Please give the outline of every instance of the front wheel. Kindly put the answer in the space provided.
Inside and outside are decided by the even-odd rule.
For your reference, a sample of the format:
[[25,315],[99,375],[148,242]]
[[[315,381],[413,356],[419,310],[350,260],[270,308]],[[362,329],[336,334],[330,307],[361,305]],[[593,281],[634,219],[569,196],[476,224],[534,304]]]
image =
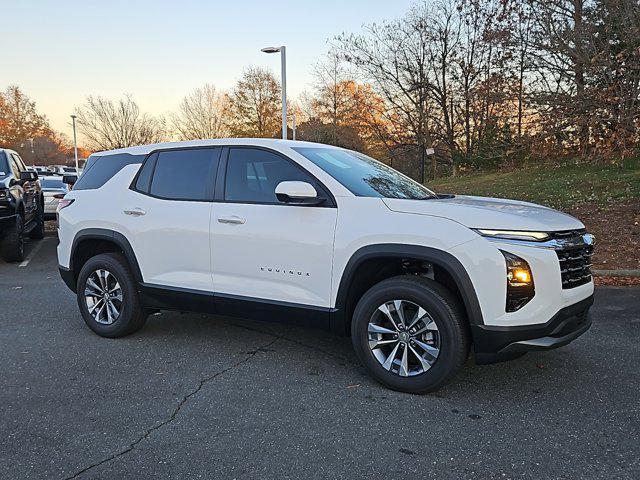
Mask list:
[[77,302],[86,325],[97,334],[104,337],[112,338],[124,336],[135,332],[144,327],[148,314],[140,305],[135,280],[131,273],[126,260],[123,255],[116,253],[105,253],[91,258],[83,266],[78,277],[77,286]]
[[44,205],[45,204],[41,201],[38,206],[36,215],[34,220],[35,224],[33,228],[29,233],[30,238],[35,239],[43,239],[45,235]]
[[440,284],[427,278],[407,275],[384,280],[365,293],[357,305],[352,320],[352,340],[356,353],[375,380],[392,389],[410,393],[421,393],[437,390],[454,376],[467,358],[469,350],[469,337],[463,314],[454,296]]
[[0,255],[8,262],[20,262],[24,260],[25,250],[24,225],[24,219],[21,213],[15,215],[15,223],[8,228],[3,237],[0,237]]

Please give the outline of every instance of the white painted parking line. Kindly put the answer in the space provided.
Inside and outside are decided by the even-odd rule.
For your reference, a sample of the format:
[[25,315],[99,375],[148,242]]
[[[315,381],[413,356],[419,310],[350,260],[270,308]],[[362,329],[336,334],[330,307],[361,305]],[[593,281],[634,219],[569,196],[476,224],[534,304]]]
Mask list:
[[33,259],[42,246],[45,241],[49,238],[52,238],[50,237],[45,237],[45,238],[39,241],[31,251],[24,261],[19,264],[18,267],[24,267],[28,266],[29,262]]

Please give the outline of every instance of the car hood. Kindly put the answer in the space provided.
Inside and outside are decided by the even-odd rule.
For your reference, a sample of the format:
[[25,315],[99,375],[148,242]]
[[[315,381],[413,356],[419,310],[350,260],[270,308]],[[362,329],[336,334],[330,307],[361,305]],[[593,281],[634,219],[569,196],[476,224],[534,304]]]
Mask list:
[[450,198],[438,198],[422,200],[382,199],[389,209],[396,212],[442,217],[453,220],[470,228],[499,229],[535,231],[556,231],[578,229],[584,228],[583,224],[574,217],[543,206],[521,201],[471,196],[455,196]]

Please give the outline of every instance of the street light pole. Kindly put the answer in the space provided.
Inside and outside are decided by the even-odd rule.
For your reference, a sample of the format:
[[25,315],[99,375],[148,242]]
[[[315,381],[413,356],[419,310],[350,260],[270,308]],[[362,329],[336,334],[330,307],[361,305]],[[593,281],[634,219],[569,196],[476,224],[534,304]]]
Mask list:
[[295,111],[292,115],[292,140],[296,141],[296,116]]
[[76,129],[76,115],[71,114],[73,129],[74,149],[75,167],[77,172],[79,171],[78,156],[77,144]]
[[260,50],[265,53],[272,53],[281,52],[281,79],[282,101],[282,138],[287,140],[287,108],[286,85],[286,46],[282,46],[278,47],[267,47]]

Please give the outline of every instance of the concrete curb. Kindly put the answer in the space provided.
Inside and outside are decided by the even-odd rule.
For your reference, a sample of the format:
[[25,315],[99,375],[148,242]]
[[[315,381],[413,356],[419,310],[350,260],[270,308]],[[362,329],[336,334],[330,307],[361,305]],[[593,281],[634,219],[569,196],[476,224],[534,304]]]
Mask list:
[[605,276],[610,277],[623,277],[640,278],[640,270],[633,269],[631,270],[592,270],[593,275],[599,277]]

